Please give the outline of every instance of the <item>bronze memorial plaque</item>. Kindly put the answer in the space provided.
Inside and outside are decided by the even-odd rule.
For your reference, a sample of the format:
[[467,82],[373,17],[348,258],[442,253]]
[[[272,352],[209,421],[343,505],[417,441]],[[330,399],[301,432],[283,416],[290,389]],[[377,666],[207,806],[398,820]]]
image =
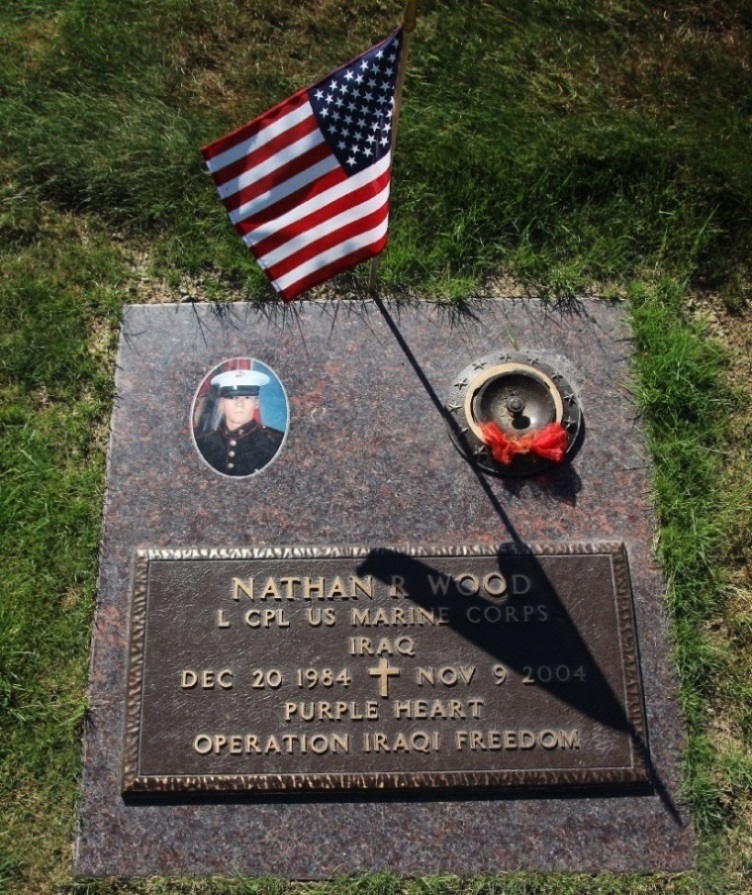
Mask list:
[[124,788],[127,793],[323,791],[332,790],[457,790],[643,787],[648,783],[646,734],[626,551],[621,543],[417,549],[311,548],[144,550],[137,553],[133,602]]

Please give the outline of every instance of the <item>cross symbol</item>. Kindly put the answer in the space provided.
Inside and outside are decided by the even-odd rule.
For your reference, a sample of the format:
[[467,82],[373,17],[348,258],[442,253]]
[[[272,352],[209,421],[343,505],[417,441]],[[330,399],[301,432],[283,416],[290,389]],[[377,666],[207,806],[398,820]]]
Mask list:
[[392,676],[400,676],[400,671],[398,668],[389,666],[388,659],[381,658],[378,667],[369,669],[369,675],[375,677],[380,677],[380,696],[384,698],[389,698],[389,682],[388,678]]

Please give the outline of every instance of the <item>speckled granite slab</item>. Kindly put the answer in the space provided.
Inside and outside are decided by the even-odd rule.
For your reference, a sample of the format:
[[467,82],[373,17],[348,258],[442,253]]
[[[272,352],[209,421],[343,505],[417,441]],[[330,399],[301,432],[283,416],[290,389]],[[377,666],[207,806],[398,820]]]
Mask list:
[[[636,411],[630,399],[630,335],[623,306],[589,301],[564,311],[526,300],[474,302],[465,313],[427,304],[387,305],[388,320],[375,303],[300,303],[291,308],[199,305],[134,306],[126,309],[119,354],[90,686],[91,715],[87,730],[75,872],[79,876],[218,875],[279,875],[291,878],[322,878],[356,872],[388,870],[404,875],[444,873],[470,874],[522,869],[549,871],[679,871],[693,864],[693,834],[677,798],[682,730],[668,654],[662,580],[651,552],[650,472]],[[513,543],[624,542],[629,560],[650,748],[652,792],[553,795],[414,793],[296,796],[123,799],[122,788],[130,604],[135,551],[142,548],[401,545],[405,546]],[[571,464],[536,479],[502,479],[477,473],[453,446],[438,408],[455,376],[475,359],[498,350],[531,350],[558,364],[577,391],[585,422],[585,436]],[[217,473],[199,454],[191,427],[203,410],[208,375],[232,358],[254,358],[255,368],[274,372],[288,399],[289,427],[278,401],[277,427],[288,432],[273,462],[247,478]]]

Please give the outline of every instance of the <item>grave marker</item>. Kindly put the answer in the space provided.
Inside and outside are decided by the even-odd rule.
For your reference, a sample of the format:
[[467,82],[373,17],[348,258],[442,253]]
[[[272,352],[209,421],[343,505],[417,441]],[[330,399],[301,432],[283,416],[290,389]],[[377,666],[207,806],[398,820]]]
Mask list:
[[[404,874],[481,873],[523,868],[546,870],[678,871],[692,865],[692,835],[677,804],[682,733],[666,636],[662,579],[651,551],[650,470],[631,393],[629,329],[622,306],[590,301],[567,313],[533,301],[485,301],[460,312],[422,303],[379,306],[372,302],[302,303],[290,309],[262,306],[134,306],[126,308],[118,364],[92,665],[76,873],[80,876],[270,874],[309,879],[382,869]],[[463,433],[467,410],[497,416],[510,431],[549,417],[567,430],[565,462],[522,456],[535,475],[498,476],[472,425]],[[260,445],[259,459],[237,469],[239,441]],[[532,387],[516,395],[518,366],[532,366]],[[494,362],[475,395],[474,363]],[[223,392],[235,383],[250,394]]]

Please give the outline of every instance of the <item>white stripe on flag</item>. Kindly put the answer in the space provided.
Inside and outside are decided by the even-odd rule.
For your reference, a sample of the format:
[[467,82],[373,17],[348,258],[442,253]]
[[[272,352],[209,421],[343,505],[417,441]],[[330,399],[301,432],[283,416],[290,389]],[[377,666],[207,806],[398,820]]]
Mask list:
[[317,223],[314,228],[298,235],[267,254],[262,255],[264,265],[269,268],[315,241],[327,235],[348,224],[354,225],[356,221],[369,215],[384,206],[389,196],[389,182],[376,196],[322,222]]
[[238,143],[206,162],[210,172],[214,173],[254,151],[262,147],[271,140],[308,118],[314,111],[307,100],[303,105],[297,108],[278,119],[272,121],[256,133]]
[[314,182],[330,171],[340,166],[335,156],[331,155],[286,181],[276,185],[270,190],[250,200],[229,213],[229,217],[232,223],[236,224],[248,215],[257,213],[309,184]]
[[[243,237],[245,243],[249,247],[278,232],[298,220],[343,197],[383,175],[389,169],[390,161],[390,152],[371,166],[304,202],[297,206],[292,210],[257,227]],[[231,213],[231,220],[235,223]]]
[[287,145],[277,153],[248,169],[238,176],[222,184],[217,190],[222,198],[227,198],[252,183],[272,173],[323,142],[325,138],[318,128],[316,130]]
[[288,289],[298,281],[331,263],[368,246],[374,244],[385,235],[388,229],[388,214],[382,223],[371,230],[357,235],[308,260],[273,282],[278,291],[284,291]]

